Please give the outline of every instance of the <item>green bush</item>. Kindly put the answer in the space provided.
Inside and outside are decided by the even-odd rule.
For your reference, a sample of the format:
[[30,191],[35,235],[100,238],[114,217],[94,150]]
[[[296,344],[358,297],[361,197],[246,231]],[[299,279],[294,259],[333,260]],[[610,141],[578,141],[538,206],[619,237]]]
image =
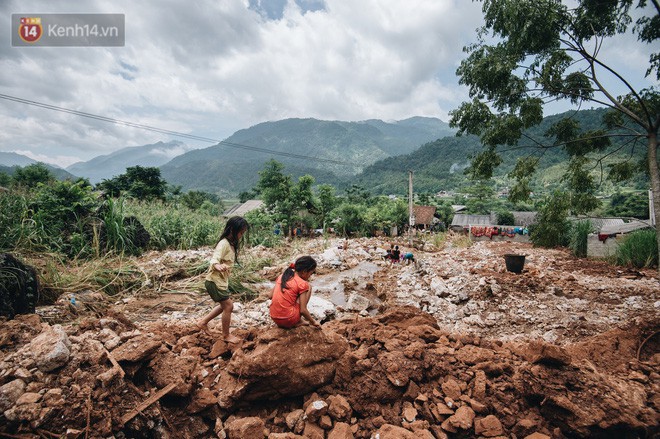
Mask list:
[[568,219],[569,200],[567,195],[560,191],[556,191],[551,195],[546,197],[538,209],[537,221],[534,227],[530,227],[530,239],[535,246],[548,247],[564,246],[568,245],[571,227],[571,225]]
[[592,231],[592,226],[590,220],[580,221],[574,223],[569,235],[569,247],[574,255],[583,258],[587,256],[587,237]]
[[514,216],[512,212],[507,210],[501,210],[497,212],[497,224],[500,225],[508,225],[513,226],[515,221]]
[[644,268],[658,266],[658,247],[655,230],[640,230],[631,233],[628,237],[626,237],[616,250],[616,262],[618,265],[631,266],[638,268]]

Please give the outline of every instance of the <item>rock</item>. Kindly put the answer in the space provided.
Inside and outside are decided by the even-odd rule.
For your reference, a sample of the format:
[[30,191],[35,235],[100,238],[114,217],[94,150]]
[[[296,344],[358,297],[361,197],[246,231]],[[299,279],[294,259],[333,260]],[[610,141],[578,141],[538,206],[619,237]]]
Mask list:
[[41,405],[34,403],[29,404],[17,405],[5,411],[4,410],[4,415],[8,420],[13,421],[36,421],[40,417],[41,411]]
[[31,355],[34,360],[37,367],[44,372],[49,372],[63,366],[69,361],[71,344],[67,335],[60,325],[55,325],[46,329],[31,341],[30,344],[21,349],[21,352]]
[[317,295],[312,295],[308,303],[307,307],[309,312],[315,319],[319,321],[323,321],[336,314],[336,310],[335,306],[332,302],[321,297]]
[[489,349],[482,348],[472,345],[468,345],[463,347],[456,352],[456,358],[460,361],[464,363],[470,365],[474,365],[486,361],[491,361],[495,356],[495,352]]
[[405,421],[410,422],[410,423],[415,421],[418,414],[417,410],[414,408],[410,402],[405,402],[403,406],[402,416]]
[[446,420],[442,424],[442,428],[447,431],[454,433],[457,433],[459,429],[466,430],[472,427],[475,416],[474,411],[470,408],[466,406],[461,406],[456,410],[455,414],[451,416]]
[[225,424],[225,428],[229,439],[256,439],[264,437],[264,423],[259,417],[247,417],[245,418],[239,418]]
[[354,293],[349,296],[346,306],[347,310],[359,312],[368,309],[370,305],[370,300],[356,293]]
[[344,338],[329,330],[319,330],[306,325],[289,330],[278,328],[272,328],[260,333],[253,342],[244,346],[242,350],[237,351],[221,373],[218,387],[222,389],[218,398],[218,402],[222,408],[231,408],[239,399],[247,401],[297,396],[310,392],[330,382],[335,374],[337,361],[348,349],[348,343]]
[[396,426],[390,424],[386,424],[381,426],[373,436],[372,434],[372,438],[377,439],[416,439],[417,437],[414,433],[404,428]]
[[64,405],[66,402],[63,397],[63,392],[61,388],[54,388],[48,390],[44,395],[42,400],[43,404],[49,407],[58,407]]
[[354,437],[349,424],[342,422],[337,422],[334,427],[329,433],[326,439],[353,439]]
[[482,369],[475,371],[474,385],[473,389],[472,396],[477,400],[483,401],[486,397],[486,393],[487,381],[485,373]]
[[34,404],[39,402],[42,398],[42,395],[38,393],[28,392],[26,392],[21,395],[16,402],[16,405],[30,404]]
[[473,399],[469,399],[469,403],[471,407],[475,412],[476,413],[480,414],[484,414],[488,413],[488,408],[486,405],[479,402]]
[[328,414],[336,421],[345,421],[349,420],[352,414],[352,409],[348,401],[344,396],[340,395],[332,395],[327,398],[329,402]]
[[25,391],[26,385],[24,381],[20,379],[16,379],[0,386],[0,412],[7,410],[12,407]]
[[306,422],[303,433],[303,438],[316,439],[325,439],[325,431],[319,426],[314,423],[310,422]]
[[504,432],[501,423],[498,418],[492,415],[490,415],[480,419],[475,420],[475,434],[487,437],[501,436]]
[[161,346],[161,341],[152,337],[145,335],[139,335],[130,339],[114,350],[112,352],[113,357],[118,361],[140,362],[151,358]]
[[327,413],[328,409],[328,405],[325,401],[321,400],[315,400],[308,405],[305,411],[305,419],[311,422],[317,422],[319,418]]
[[332,428],[333,424],[331,417],[327,415],[322,415],[324,416],[321,416],[318,422],[318,425],[325,430],[329,430]]
[[217,398],[211,390],[207,388],[200,388],[193,393],[191,400],[187,407],[187,412],[191,414],[198,413],[212,406],[217,403]]
[[38,292],[38,278],[35,269],[23,263],[8,253],[0,253],[0,272],[7,275],[0,276],[0,315],[12,319],[18,314],[34,314],[36,305],[39,297]]
[[526,360],[532,363],[540,363],[552,366],[565,366],[571,364],[571,357],[564,348],[539,341],[533,341],[528,344],[526,351],[522,354]]
[[229,346],[224,340],[220,339],[213,344],[209,357],[212,359],[219,357],[226,354],[230,352]]
[[170,393],[170,395],[184,397],[189,395],[196,383],[196,378],[193,373],[198,364],[198,357],[186,355],[177,355],[170,351],[165,352],[167,353],[156,356],[149,364],[147,375],[150,379],[158,388],[162,388],[172,383],[178,384]]
[[551,437],[541,433],[536,432],[524,437],[526,438],[523,439],[551,439]]
[[443,392],[446,396],[455,400],[459,399],[462,393],[459,383],[455,379],[450,378],[441,385]]
[[303,419],[304,411],[300,409],[298,409],[291,412],[285,416],[285,421],[290,430],[294,431],[296,433],[300,433],[303,431],[304,425]]
[[288,432],[284,433],[271,433],[268,435],[268,439],[304,439],[303,436]]

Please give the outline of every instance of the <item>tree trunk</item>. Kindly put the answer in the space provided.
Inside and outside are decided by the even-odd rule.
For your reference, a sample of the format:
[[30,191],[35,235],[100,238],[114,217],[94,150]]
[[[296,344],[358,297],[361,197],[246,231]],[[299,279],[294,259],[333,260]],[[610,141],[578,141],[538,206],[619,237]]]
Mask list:
[[649,133],[648,148],[648,159],[649,171],[651,179],[652,196],[654,205],[653,215],[655,219],[656,239],[658,246],[658,277],[660,280],[660,167],[658,161],[657,150],[658,146],[656,133]]

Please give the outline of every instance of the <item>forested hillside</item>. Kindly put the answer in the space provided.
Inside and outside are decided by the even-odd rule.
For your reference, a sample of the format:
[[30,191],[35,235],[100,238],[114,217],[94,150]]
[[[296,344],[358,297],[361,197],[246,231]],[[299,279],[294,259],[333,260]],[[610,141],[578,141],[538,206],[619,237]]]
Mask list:
[[[344,179],[349,179],[376,160],[413,151],[423,144],[452,133],[446,123],[434,118],[413,117],[402,121],[388,122],[373,120],[358,122],[324,121],[313,119],[288,119],[280,121],[263,123],[237,132],[225,141],[231,143],[268,149],[291,155],[274,155],[242,148],[219,144],[208,148],[192,151],[177,157],[161,167],[163,177],[171,184],[182,185],[184,189],[192,189],[232,194],[251,189],[258,180],[258,172],[266,161],[275,158],[285,164],[288,172],[295,176],[307,174],[313,175],[317,181],[338,184]],[[294,155],[301,155],[345,162],[349,165],[334,164],[322,161],[302,159]]]
[[[405,193],[408,185],[407,170],[413,170],[416,192],[436,192],[442,190],[454,190],[469,183],[464,171],[469,165],[471,156],[483,148],[476,136],[466,136],[460,137],[450,136],[424,145],[416,151],[409,154],[387,158],[367,167],[362,173],[351,180],[350,184],[357,184],[378,194]],[[552,140],[544,137],[544,133],[563,115],[547,116],[540,125],[526,131],[522,141],[516,147],[512,147],[502,155],[503,162],[497,171],[496,178],[502,182],[506,181],[506,174],[511,171],[518,158],[530,155],[541,157],[538,174],[534,182],[535,187],[558,183],[566,163],[568,156],[557,148],[542,149],[537,146],[542,143],[546,145],[551,144]],[[603,109],[578,111],[575,116],[583,129],[595,129],[601,126],[601,119],[606,110]],[[612,150],[617,149],[614,144]]]

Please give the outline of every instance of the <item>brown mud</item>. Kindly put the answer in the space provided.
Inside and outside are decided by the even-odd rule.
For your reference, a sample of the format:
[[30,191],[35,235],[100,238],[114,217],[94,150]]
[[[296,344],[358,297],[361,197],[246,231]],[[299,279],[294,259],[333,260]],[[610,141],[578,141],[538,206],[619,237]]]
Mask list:
[[[655,271],[614,267],[600,261],[578,259],[563,250],[538,249],[520,243],[480,242],[466,248],[454,247],[413,249],[418,264],[389,264],[378,255],[391,241],[376,239],[351,240],[345,250],[342,241],[300,241],[278,250],[251,248],[245,257],[269,257],[274,264],[259,271],[264,282],[253,287],[263,294],[256,300],[236,306],[232,326],[242,345],[226,345],[220,337],[198,332],[193,323],[213,305],[198,289],[202,275],[189,276],[180,266],[186,261],[195,264],[209,257],[210,251],[150,253],[136,260],[146,278],[138,293],[112,297],[99,293],[75,292],[75,306],[66,294],[58,304],[0,324],[0,437],[297,438],[467,438],[658,437],[660,418],[660,288]],[[305,326],[286,332],[269,323],[265,293],[273,280],[294,257],[310,253],[319,261],[318,276],[310,281],[316,288],[315,315],[324,322],[322,332]],[[527,254],[522,274],[506,272],[502,255],[509,253]],[[408,249],[405,239],[396,243]]]

